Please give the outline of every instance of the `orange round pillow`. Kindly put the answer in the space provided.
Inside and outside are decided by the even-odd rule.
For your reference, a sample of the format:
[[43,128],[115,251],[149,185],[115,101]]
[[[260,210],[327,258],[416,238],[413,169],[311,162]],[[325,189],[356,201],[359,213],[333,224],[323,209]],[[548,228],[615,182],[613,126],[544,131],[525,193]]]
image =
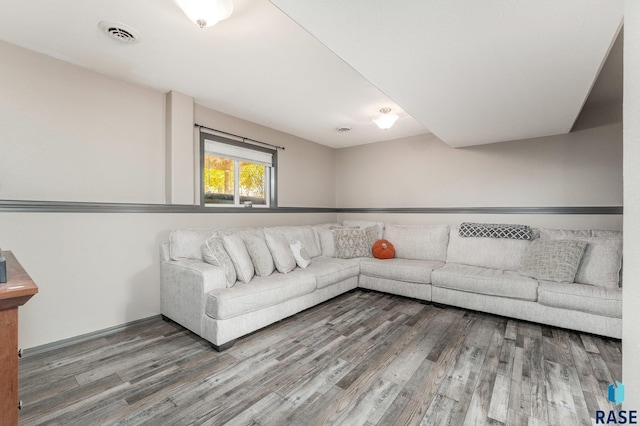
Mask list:
[[378,240],[373,244],[372,248],[372,252],[374,257],[380,259],[389,259],[394,258],[395,254],[395,249],[392,243],[387,240],[381,239],[383,240]]

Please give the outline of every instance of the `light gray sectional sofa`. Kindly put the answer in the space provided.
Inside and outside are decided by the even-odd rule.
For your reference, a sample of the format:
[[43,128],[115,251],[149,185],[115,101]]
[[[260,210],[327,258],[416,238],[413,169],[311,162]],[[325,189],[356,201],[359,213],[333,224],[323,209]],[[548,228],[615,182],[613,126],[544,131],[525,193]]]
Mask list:
[[[616,338],[621,338],[621,289],[619,280],[622,258],[622,235],[619,231],[534,229],[532,240],[460,236],[458,227],[440,226],[395,225],[361,221],[344,222],[348,229],[336,224],[223,230],[189,229],[174,230],[161,249],[161,314],[187,328],[210,342],[218,350],[224,350],[240,337],[358,287],[414,298],[422,301],[454,306]],[[541,269],[531,276],[531,260],[540,249],[568,245],[571,250],[561,253],[558,270],[573,265],[576,282],[557,282],[544,279],[548,274],[554,280],[557,271],[549,271],[534,263],[534,268]],[[367,238],[368,248],[374,239],[385,238],[394,245],[397,257],[387,260],[375,259],[353,250],[353,245],[364,244],[359,238]],[[304,269],[291,262],[286,245],[301,242],[311,263]],[[213,256],[216,252],[224,257],[228,251],[233,262],[221,263]],[[526,258],[528,270],[522,268]],[[565,254],[574,260],[565,261]]]

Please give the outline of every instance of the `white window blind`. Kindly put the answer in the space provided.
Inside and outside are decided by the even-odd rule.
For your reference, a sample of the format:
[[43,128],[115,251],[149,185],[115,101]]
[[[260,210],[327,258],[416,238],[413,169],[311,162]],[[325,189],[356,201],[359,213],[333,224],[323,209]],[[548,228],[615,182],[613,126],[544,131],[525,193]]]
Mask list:
[[205,140],[205,153],[209,155],[214,155],[222,157],[229,158],[236,160],[242,160],[265,165],[265,166],[272,167],[273,163],[273,154],[268,152],[260,151],[236,146],[209,140]]

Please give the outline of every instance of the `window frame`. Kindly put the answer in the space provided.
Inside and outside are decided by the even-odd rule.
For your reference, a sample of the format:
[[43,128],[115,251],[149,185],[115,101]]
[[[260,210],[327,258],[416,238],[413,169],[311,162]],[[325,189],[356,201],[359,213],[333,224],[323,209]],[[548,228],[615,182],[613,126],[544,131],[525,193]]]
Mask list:
[[234,159],[234,168],[238,170],[234,170],[234,204],[206,204],[205,199],[204,171],[205,155],[205,140],[226,144],[246,149],[267,153],[272,155],[272,164],[269,171],[268,181],[265,183],[267,187],[266,201],[268,205],[252,205],[252,208],[269,209],[277,208],[277,172],[278,154],[277,149],[273,149],[246,142],[247,141],[236,140],[210,133],[200,130],[200,174],[199,178],[200,192],[200,205],[206,207],[219,208],[223,209],[228,208],[232,209],[245,208],[244,204],[235,204],[235,193],[239,196],[239,163]]

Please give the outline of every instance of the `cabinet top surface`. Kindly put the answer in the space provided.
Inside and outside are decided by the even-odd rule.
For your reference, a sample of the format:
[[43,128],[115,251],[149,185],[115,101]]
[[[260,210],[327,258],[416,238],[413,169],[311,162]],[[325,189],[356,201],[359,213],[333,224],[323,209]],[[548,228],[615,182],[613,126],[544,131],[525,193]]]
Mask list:
[[18,261],[11,251],[2,251],[6,261],[8,283],[0,283],[0,300],[10,299],[27,296],[30,297],[38,292],[38,288],[31,278]]

